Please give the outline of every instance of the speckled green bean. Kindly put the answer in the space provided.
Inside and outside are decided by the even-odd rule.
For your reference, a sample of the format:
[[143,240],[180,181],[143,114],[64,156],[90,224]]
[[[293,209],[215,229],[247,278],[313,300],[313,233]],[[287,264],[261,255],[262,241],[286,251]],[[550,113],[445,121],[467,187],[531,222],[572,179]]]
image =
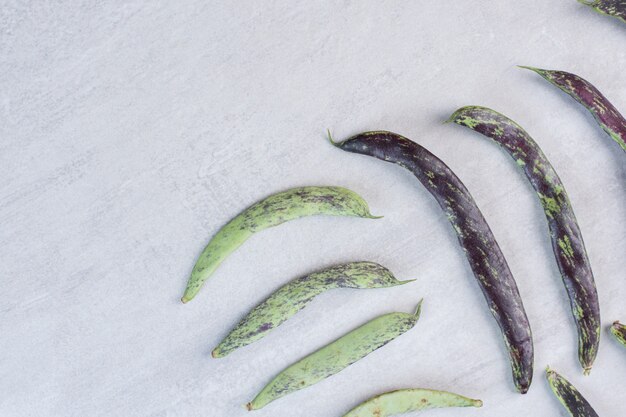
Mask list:
[[598,415],[588,402],[572,384],[556,372],[548,367],[546,370],[547,379],[552,390],[558,399],[572,417],[598,417]]
[[415,388],[411,389],[404,389],[388,392],[371,398],[362,403],[343,416],[344,417],[387,417],[410,412],[435,408],[460,407],[482,407],[482,401],[465,397],[449,392],[426,389]]
[[247,405],[248,410],[260,409],[271,402],[286,395],[315,384],[335,374],[401,335],[414,327],[420,317],[421,300],[414,314],[398,312],[380,316],[372,320],[304,358],[285,369],[263,388],[261,392]]
[[619,321],[615,321],[612,325],[610,329],[610,330],[613,335],[622,345],[626,347],[626,326],[620,323]]
[[493,110],[478,106],[468,106],[458,110],[450,117],[450,121],[469,128],[490,138],[509,154],[525,174],[533,187],[543,207],[549,228],[553,250],[562,279],[570,300],[570,307],[578,329],[578,346],[579,360],[586,375],[590,372],[598,350],[601,328],[598,294],[582,236],[566,191],[557,173],[539,146],[525,130],[511,119]]
[[414,280],[402,281],[397,280],[387,268],[372,262],[352,262],[331,267],[296,279],[285,285],[275,292],[266,300],[253,309],[226,337],[212,352],[213,357],[223,357],[235,350],[258,340],[309,304],[316,296],[328,290],[340,288],[366,289],[392,287],[412,282]]
[[378,218],[371,215],[367,203],[359,195],[345,188],[330,186],[311,186],[292,189],[272,195],[248,208],[220,229],[208,244],[199,257],[190,276],[182,301],[186,303],[195,297],[204,283],[218,267],[225,258],[255,233],[291,220],[314,215],[346,216],[366,218]]
[[614,17],[619,19],[626,23],[626,0],[578,0],[579,2],[591,7],[594,10],[599,13]]

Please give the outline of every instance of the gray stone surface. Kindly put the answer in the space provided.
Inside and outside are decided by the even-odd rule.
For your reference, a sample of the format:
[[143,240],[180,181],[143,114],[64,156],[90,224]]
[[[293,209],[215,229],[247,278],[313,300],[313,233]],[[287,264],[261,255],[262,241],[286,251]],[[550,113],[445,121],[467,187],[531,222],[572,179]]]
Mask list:
[[[609,337],[606,328],[614,319],[625,320],[626,155],[599,129],[583,108],[532,73],[515,68],[519,64],[569,70],[592,80],[622,111],[626,111],[626,26],[572,0],[478,1],[207,2],[203,1],[66,2],[2,1],[0,12],[0,416],[247,416],[244,405],[282,368],[378,314],[410,310],[424,296],[423,316],[415,329],[332,378],[269,405],[255,416],[338,416],[371,395],[399,387],[427,387],[453,391],[484,400],[483,409],[431,411],[431,416],[565,416],[544,381],[543,370],[548,363],[577,385],[602,416],[626,415],[623,397],[626,374],[626,352]],[[446,161],[464,181],[487,218],[517,280],[534,331],[536,353],[536,379],[527,396],[515,394],[503,343],[452,231],[434,201],[409,173],[376,160],[337,151],[324,140],[326,127],[339,139],[364,130],[389,129],[413,138]],[[533,135],[557,169],[572,199],[596,276],[605,326],[598,359],[590,377],[583,377],[577,364],[575,330],[551,249],[543,214],[530,186],[508,156],[477,134],[442,122],[455,108],[469,104],[489,105],[515,119]],[[226,261],[191,304],[178,302],[197,255],[216,230],[250,203],[288,187],[313,184],[344,185],[364,195],[381,221],[322,217],[299,220],[256,235]],[[324,295],[265,339],[218,361],[210,358],[210,351],[247,311],[286,281],[321,267],[352,260],[373,260],[388,266],[401,279],[418,278],[411,286],[372,291],[338,290]]]

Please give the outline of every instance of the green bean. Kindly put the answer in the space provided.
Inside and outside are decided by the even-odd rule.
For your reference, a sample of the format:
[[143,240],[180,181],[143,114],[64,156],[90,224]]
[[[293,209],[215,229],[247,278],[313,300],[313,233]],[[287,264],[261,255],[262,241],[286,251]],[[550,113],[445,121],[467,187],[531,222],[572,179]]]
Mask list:
[[362,403],[343,416],[346,417],[386,417],[415,411],[435,408],[458,407],[482,407],[482,401],[468,398],[449,392],[426,389],[415,388],[411,389],[404,389],[388,392],[371,398]]
[[248,410],[260,409],[271,402],[288,394],[312,385],[339,372],[414,327],[418,320],[420,315],[422,301],[420,301],[414,314],[398,312],[382,315],[372,320],[304,358],[285,369],[263,388],[261,392],[247,405]]
[[236,349],[243,347],[261,338],[309,304],[316,295],[328,290],[338,288],[355,288],[359,289],[392,287],[414,281],[398,281],[387,268],[372,262],[352,262],[325,269],[296,279],[285,285],[275,292],[266,300],[251,311],[212,352],[213,357],[223,357]]
[[194,267],[181,302],[186,303],[195,297],[204,283],[218,267],[225,258],[255,233],[291,220],[303,217],[322,214],[336,216],[347,216],[367,218],[378,218],[370,214],[367,203],[357,194],[350,190],[340,187],[325,186],[320,187],[312,186],[292,189],[272,195],[250,207],[234,218],[217,232],[202,252]]
[[610,330],[613,335],[622,345],[626,346],[626,325],[621,324],[619,321],[615,321],[612,325],[610,329]]

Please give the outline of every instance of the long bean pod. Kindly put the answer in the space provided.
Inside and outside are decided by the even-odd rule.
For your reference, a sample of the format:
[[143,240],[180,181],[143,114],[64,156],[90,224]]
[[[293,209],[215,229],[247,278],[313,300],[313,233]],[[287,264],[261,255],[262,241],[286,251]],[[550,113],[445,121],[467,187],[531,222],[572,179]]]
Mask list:
[[239,348],[258,340],[309,304],[315,297],[325,291],[337,288],[349,288],[362,289],[391,287],[406,284],[414,280],[398,281],[387,268],[372,262],[352,262],[321,270],[293,280],[276,291],[266,300],[253,309],[225,338],[213,351],[213,357],[222,357]]
[[465,253],[490,309],[501,330],[509,353],[515,385],[521,393],[526,393],[532,381],[533,367],[533,347],[531,330],[516,283],[505,259],[486,221],[466,187],[448,166],[425,148],[398,134],[384,131],[374,131],[356,135],[340,143],[333,142],[329,135],[330,142],[344,151],[366,155],[402,166],[412,172],[433,196],[447,216],[455,231],[460,244]]
[[584,245],[583,239],[567,194],[558,175],[538,145],[522,127],[507,117],[491,109],[475,106],[468,106],[458,110],[450,117],[450,121],[469,128],[490,138],[504,149],[517,163],[532,185],[543,207],[549,227],[553,250],[570,302],[571,308],[578,330],[578,356],[585,373],[589,373],[596,357],[600,338],[601,327],[598,296],[593,275]]
[[612,325],[610,330],[613,335],[622,345],[626,346],[626,326],[622,324],[618,321],[615,321]]
[[626,23],[626,0],[578,0],[579,2],[589,6],[599,13],[614,17],[619,19]]
[[195,297],[204,283],[218,267],[225,258],[255,233],[291,220],[314,215],[349,216],[367,218],[378,218],[371,215],[367,203],[358,194],[345,188],[330,186],[310,186],[292,189],[272,195],[250,207],[234,218],[218,231],[208,244],[199,257],[190,276],[182,301],[186,303]]
[[552,390],[556,396],[572,417],[598,417],[598,415],[588,402],[572,384],[556,372],[548,367],[546,371],[547,379]]
[[593,116],[604,131],[614,140],[619,144],[622,150],[626,151],[626,119],[608,99],[591,83],[579,76],[565,71],[548,70],[525,66],[521,66],[521,68],[532,70],[557,87],[569,95],[586,108]]
[[388,392],[369,399],[359,405],[342,417],[388,417],[399,414],[428,409],[436,408],[459,407],[482,407],[482,401],[465,397],[449,392],[426,389],[412,388],[414,389],[404,389]]
[[361,359],[414,327],[420,317],[421,300],[414,314],[398,312],[382,315],[357,328],[285,369],[263,388],[261,392],[247,405],[248,410],[260,409],[271,402],[288,394],[310,386],[341,371],[353,363]]

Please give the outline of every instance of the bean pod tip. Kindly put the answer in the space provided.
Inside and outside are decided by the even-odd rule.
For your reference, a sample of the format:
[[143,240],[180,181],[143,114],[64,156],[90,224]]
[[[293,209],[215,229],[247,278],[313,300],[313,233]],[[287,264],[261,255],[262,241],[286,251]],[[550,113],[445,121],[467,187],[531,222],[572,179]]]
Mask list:
[[449,116],[443,123],[444,124],[452,123],[456,123],[458,124],[457,120],[461,117],[462,113],[467,110],[473,108],[477,107],[479,106],[471,105],[467,105],[469,106],[464,106],[458,109]]
[[[336,141],[333,138],[330,129],[327,129],[327,138],[331,145],[335,147],[340,147],[340,146],[342,142]],[[370,213],[367,217],[366,215],[365,218],[372,219],[381,219],[385,217],[383,216],[375,216]]]
[[536,73],[542,77],[548,79],[549,77],[549,70],[539,68],[530,66],[518,65],[517,67],[521,69],[524,69],[532,71]]
[[615,321],[610,327],[610,331],[617,341],[621,343],[622,345],[626,346],[626,326],[625,326],[619,321]]
[[592,1],[586,0],[578,0],[578,2],[591,7],[595,6],[600,2],[597,0],[590,0]]
[[336,147],[340,144],[334,140],[333,139],[330,129],[327,129],[327,138],[331,145],[336,146]]
[[458,109],[453,113],[450,115],[448,119],[443,122],[443,124],[454,123],[456,123],[457,119],[459,119],[460,116],[463,111],[469,108],[476,107],[474,106],[465,106]]
[[539,68],[530,66],[519,65],[516,67],[523,69],[527,69],[536,72],[540,74],[545,71]]
[[423,297],[418,303],[418,304],[415,311],[414,316],[417,317],[415,318],[420,317],[423,300]]

